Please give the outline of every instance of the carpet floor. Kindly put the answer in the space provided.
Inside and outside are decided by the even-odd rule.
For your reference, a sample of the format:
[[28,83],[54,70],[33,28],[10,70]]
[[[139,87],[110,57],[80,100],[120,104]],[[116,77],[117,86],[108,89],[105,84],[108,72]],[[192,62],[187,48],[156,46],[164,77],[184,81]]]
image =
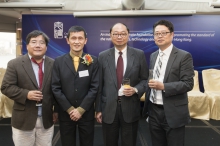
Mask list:
[[[185,141],[185,146],[219,146],[220,144],[220,121],[212,120],[207,121],[195,119],[192,119],[192,122],[186,126]],[[11,135],[12,135],[11,127],[10,122],[10,118],[0,119],[0,145],[3,146],[14,146]],[[144,118],[142,118],[139,123],[138,137],[136,146],[152,146],[149,129],[149,125],[148,124]],[[103,146],[102,130],[102,126],[96,122],[95,127],[94,146]],[[55,128],[53,142],[53,146],[61,146],[60,136],[59,131],[59,125],[55,123]],[[79,146],[79,142],[77,140],[77,146]],[[120,142],[119,140],[119,144],[120,146]]]

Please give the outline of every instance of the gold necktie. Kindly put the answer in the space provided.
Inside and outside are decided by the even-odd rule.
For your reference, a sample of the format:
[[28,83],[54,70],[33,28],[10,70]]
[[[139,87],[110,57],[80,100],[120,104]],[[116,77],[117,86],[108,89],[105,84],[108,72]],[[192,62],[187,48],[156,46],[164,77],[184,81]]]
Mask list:
[[77,71],[79,64],[79,57],[78,56],[74,56],[74,66],[76,71]]

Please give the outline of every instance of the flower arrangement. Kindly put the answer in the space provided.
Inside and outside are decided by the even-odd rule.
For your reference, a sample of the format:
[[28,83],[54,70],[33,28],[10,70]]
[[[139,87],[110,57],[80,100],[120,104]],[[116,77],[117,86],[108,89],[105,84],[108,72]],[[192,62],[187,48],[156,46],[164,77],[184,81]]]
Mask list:
[[82,57],[83,61],[82,63],[87,65],[88,67],[92,62],[93,64],[93,58],[88,54],[87,54]]

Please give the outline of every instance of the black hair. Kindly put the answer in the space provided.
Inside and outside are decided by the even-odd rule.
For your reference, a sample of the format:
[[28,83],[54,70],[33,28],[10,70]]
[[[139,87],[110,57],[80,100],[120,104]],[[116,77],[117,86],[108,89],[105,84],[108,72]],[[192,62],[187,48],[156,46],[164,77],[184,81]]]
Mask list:
[[85,38],[87,38],[87,34],[84,28],[80,26],[72,26],[68,31],[67,38],[69,38],[71,32],[78,32],[83,31],[84,33]]
[[170,32],[174,32],[174,27],[172,23],[170,21],[166,20],[160,20],[154,24],[153,27],[153,33],[155,31],[155,27],[159,25],[163,25],[167,27],[168,28]]
[[41,35],[42,35],[46,44],[47,47],[48,44],[50,39],[49,38],[44,32],[37,30],[35,30],[31,32],[27,35],[26,40],[26,44],[29,44],[31,39],[31,38],[35,38]]

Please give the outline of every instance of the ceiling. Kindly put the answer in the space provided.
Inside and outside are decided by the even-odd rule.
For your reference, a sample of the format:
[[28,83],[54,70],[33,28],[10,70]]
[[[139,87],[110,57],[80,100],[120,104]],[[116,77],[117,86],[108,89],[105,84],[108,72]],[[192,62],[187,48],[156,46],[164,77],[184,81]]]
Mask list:
[[[16,23],[20,22],[22,18],[22,14],[73,14],[73,12],[90,11],[112,11],[116,10],[119,11],[128,10],[132,9],[137,11],[146,10],[196,10],[196,14],[220,14],[220,8],[214,8],[209,6],[209,2],[214,2],[217,0],[0,0],[0,27],[0,31],[4,31],[15,32],[16,28]],[[40,7],[30,8],[30,6],[26,7],[25,5],[21,8],[15,7],[21,4],[25,4],[30,4],[34,6],[39,3],[47,5],[54,3],[63,3],[65,7],[59,8],[46,8]],[[1,6],[5,4],[6,3],[16,4],[12,7],[3,8]]]

